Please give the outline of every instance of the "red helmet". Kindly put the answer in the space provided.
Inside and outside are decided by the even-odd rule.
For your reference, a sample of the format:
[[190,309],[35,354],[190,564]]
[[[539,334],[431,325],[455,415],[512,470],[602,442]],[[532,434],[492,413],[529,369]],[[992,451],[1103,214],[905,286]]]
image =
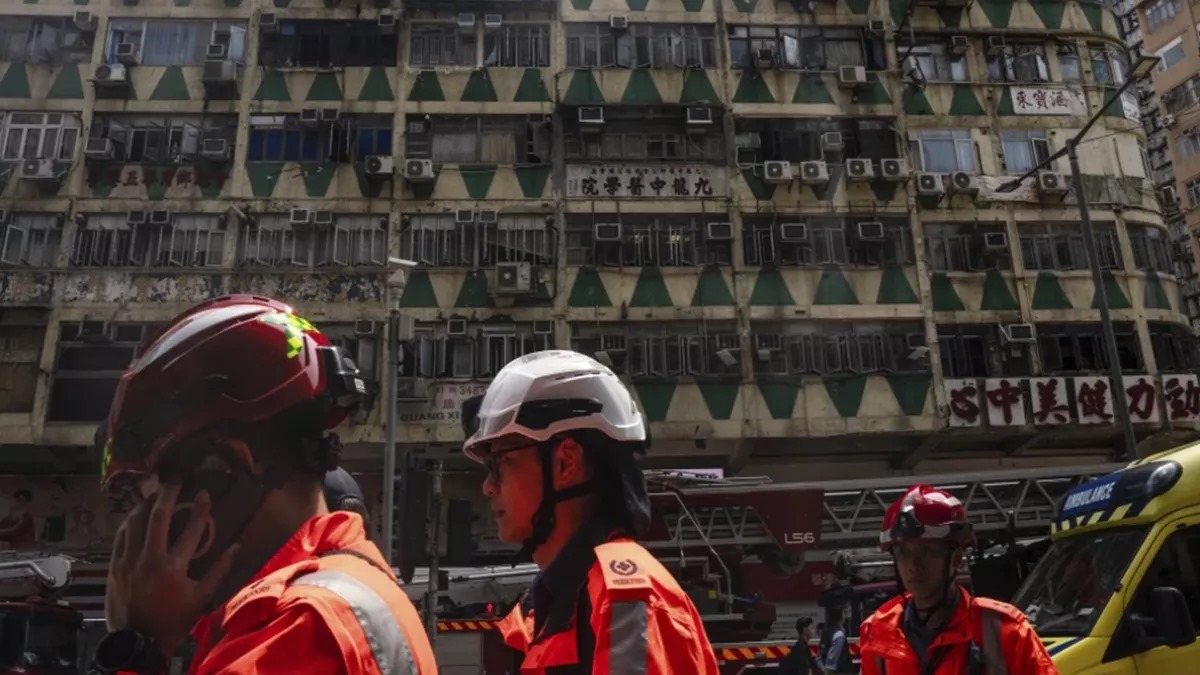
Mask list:
[[310,323],[297,315],[289,305],[268,298],[246,295],[223,297],[204,302],[174,319],[139,355],[120,379],[106,423],[102,463],[103,488],[110,492],[126,478],[153,473],[164,455],[181,441],[213,425],[226,422],[254,423],[266,420],[297,405],[327,394],[331,397],[323,427],[329,430],[342,422],[353,407],[366,397],[366,386],[351,361]]
[[956,496],[928,485],[923,484],[910,487],[885,513],[880,534],[881,550],[890,551],[894,543],[908,539],[950,540],[958,546],[972,546],[976,541],[963,504]]

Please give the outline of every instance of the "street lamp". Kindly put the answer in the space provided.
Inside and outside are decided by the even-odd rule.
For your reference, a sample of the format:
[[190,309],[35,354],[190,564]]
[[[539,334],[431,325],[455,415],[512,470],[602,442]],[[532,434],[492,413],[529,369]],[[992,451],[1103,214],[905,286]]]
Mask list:
[[1115,414],[1123,435],[1123,449],[1118,458],[1129,460],[1136,456],[1136,440],[1129,412],[1112,322],[1108,297],[1100,266],[1098,246],[1085,195],[1077,155],[1077,148],[1091,128],[1112,104],[1117,102],[1125,91],[1136,81],[1147,76],[1157,65],[1160,59],[1151,55],[1142,55],[1132,69],[1121,86],[1105,101],[1076,135],[1067,141],[1064,147],[1021,176],[998,187],[996,191],[1003,193],[1012,192],[1024,181],[1046,168],[1064,155],[1068,157],[1083,229],[1085,245],[1100,312],[1103,339],[1108,363],[1109,377]]
[[388,257],[389,274],[386,284],[389,298],[395,292],[396,298],[389,310],[389,319],[386,334],[388,354],[384,400],[385,406],[385,435],[383,481],[382,552],[390,567],[393,561],[394,540],[393,531],[395,516],[396,440],[400,334],[402,324],[400,314],[396,306],[407,282],[408,272],[416,266],[415,262],[399,258]]

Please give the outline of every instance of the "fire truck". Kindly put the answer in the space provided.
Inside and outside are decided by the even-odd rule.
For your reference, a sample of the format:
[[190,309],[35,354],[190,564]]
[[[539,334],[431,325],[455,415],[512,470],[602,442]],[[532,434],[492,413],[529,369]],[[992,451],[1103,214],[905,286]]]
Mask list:
[[38,675],[81,673],[83,616],[59,598],[70,583],[72,560],[66,556],[5,552],[0,554],[0,673],[18,673]]

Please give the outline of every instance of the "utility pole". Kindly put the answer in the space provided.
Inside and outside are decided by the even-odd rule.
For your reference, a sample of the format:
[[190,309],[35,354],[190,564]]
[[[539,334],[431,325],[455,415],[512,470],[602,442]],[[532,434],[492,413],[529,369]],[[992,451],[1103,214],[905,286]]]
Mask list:
[[389,566],[394,565],[394,548],[396,461],[396,437],[400,338],[400,318],[398,310],[393,309],[390,314],[387,334],[388,361],[384,404],[386,408],[383,484],[382,552]]
[[439,594],[438,587],[442,498],[443,461],[439,459],[433,461],[431,481],[430,507],[432,516],[432,525],[429,538],[429,547],[427,591],[424,606],[424,617],[428,636],[431,644],[435,644],[437,635],[437,614]]

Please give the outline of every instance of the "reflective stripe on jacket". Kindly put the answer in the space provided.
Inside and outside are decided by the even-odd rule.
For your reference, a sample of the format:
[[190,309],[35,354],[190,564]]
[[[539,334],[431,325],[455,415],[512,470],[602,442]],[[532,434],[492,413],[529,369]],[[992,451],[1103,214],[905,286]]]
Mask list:
[[583,629],[591,632],[594,641],[591,656],[580,654],[579,621],[574,622],[568,630],[534,636],[534,619],[519,603],[498,626],[507,645],[525,653],[521,669],[522,675],[538,675],[563,672],[597,675],[718,675],[715,656],[699,615],[690,599],[670,573],[649,552],[631,539],[617,538],[594,548],[595,560],[586,574],[586,598],[590,619]]
[[918,657],[907,640],[902,627],[908,595],[898,596],[882,606],[862,624],[859,643],[861,658],[862,675],[1058,675],[1058,671],[1024,614],[1011,605],[990,599],[973,597],[960,588],[962,596],[953,615],[929,648],[928,659],[937,666],[924,672]]
[[297,673],[363,675],[437,675],[437,666],[419,615],[385,563],[378,549],[366,538],[360,515],[341,512],[312,518],[266,563],[256,578],[216,611],[201,620],[192,633],[199,645],[190,667],[190,674],[286,674]]

